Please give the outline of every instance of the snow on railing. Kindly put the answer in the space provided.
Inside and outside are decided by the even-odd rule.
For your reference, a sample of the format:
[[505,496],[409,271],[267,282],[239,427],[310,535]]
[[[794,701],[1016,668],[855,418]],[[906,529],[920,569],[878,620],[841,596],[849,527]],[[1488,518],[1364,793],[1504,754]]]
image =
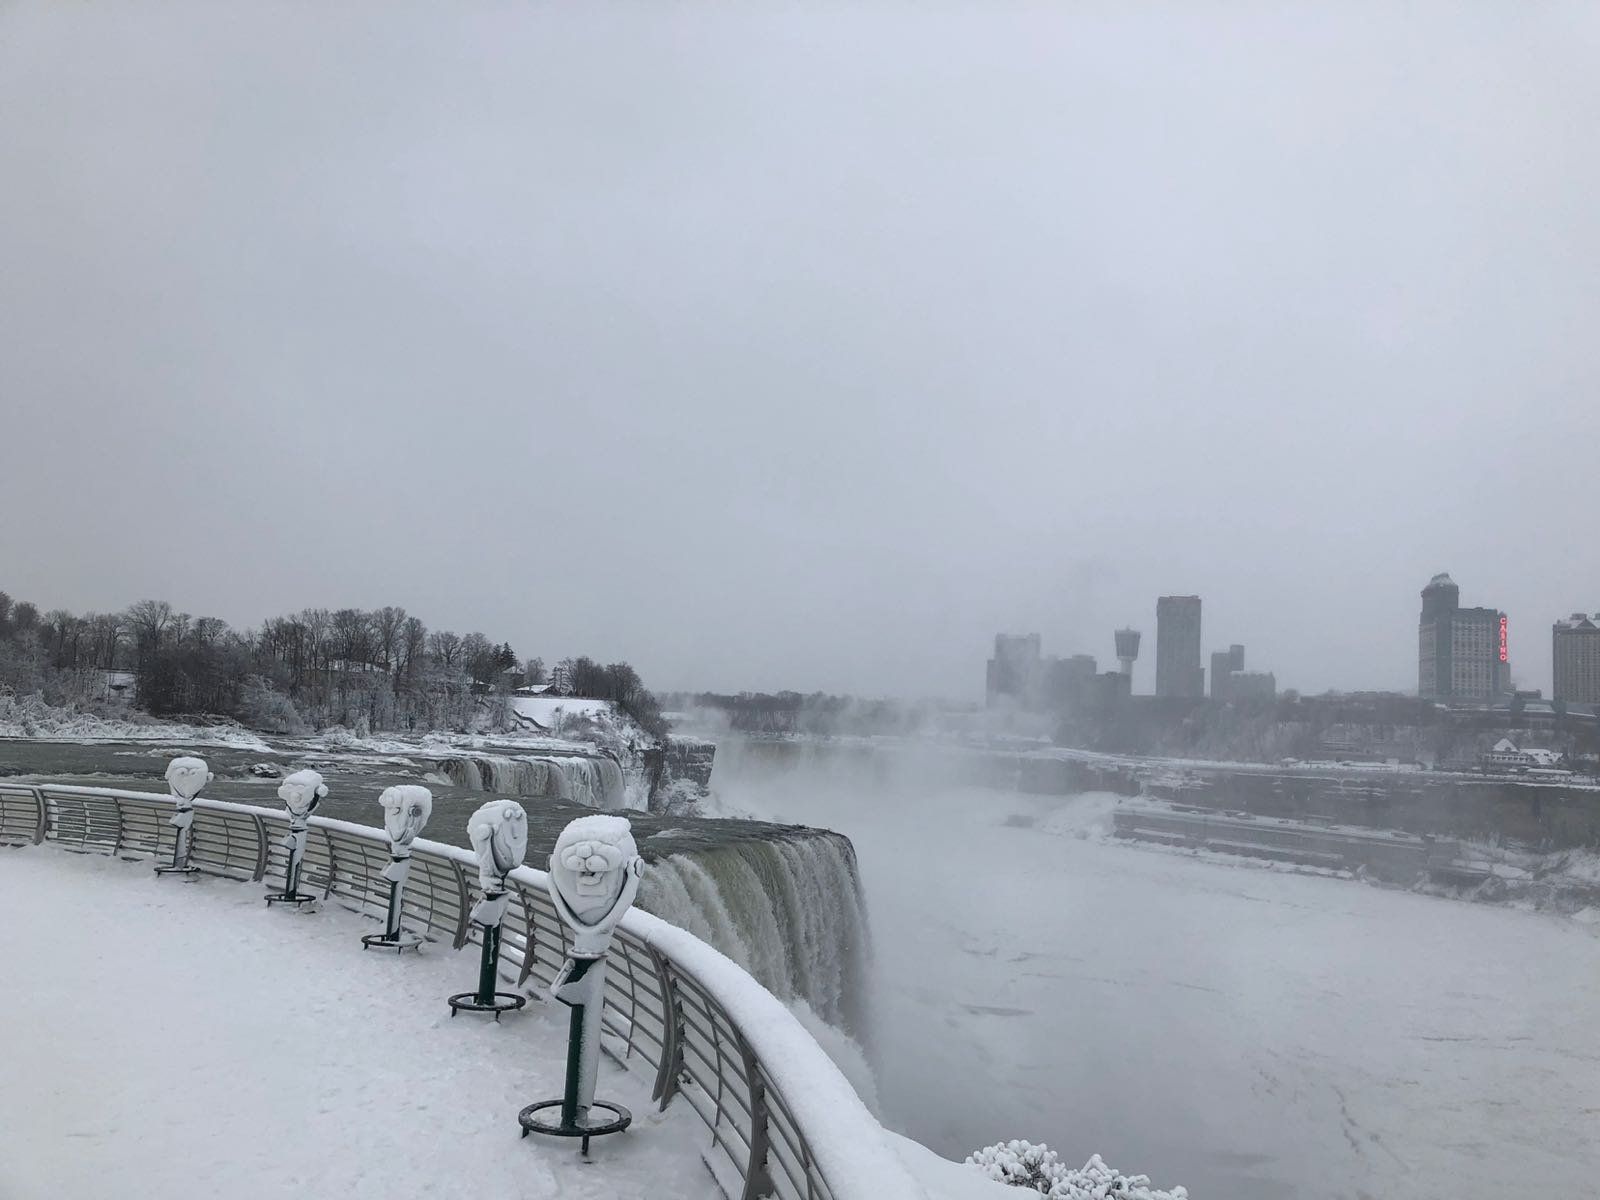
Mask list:
[[[785,1200],[906,1200],[925,1196],[843,1074],[784,1004],[720,952],[681,929],[636,908],[625,915],[612,946],[603,1023],[603,1048],[626,1068],[638,1059],[654,1073],[653,1097],[663,1109],[676,1098],[690,1106],[711,1133],[703,1157],[727,1195],[744,1200],[770,1196]],[[171,796],[92,787],[0,784],[0,845],[54,841],[66,849],[124,855],[169,855],[176,832],[167,822],[174,808]],[[312,816],[300,886],[359,912],[383,917],[387,910],[389,841],[382,829]],[[202,872],[246,881],[283,873],[286,812],[199,798],[190,835],[190,862]],[[459,948],[478,935],[469,918],[478,859],[466,849],[418,838],[412,844],[412,871],[402,904],[407,925]],[[509,876],[516,898],[502,925],[502,972],[511,971],[518,986],[547,987],[566,958],[569,936],[549,899],[546,872],[522,865]]]

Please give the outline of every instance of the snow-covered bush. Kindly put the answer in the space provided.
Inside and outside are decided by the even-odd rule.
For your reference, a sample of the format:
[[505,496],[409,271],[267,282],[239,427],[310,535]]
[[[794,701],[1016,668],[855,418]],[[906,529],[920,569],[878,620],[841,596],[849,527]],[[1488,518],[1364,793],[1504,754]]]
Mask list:
[[696,816],[701,814],[704,794],[701,788],[690,779],[677,778],[658,790],[650,805],[651,811],[667,816]]
[[1146,1175],[1125,1176],[1105,1164],[1097,1153],[1081,1168],[1068,1168],[1047,1145],[1011,1140],[980,1149],[964,1160],[993,1180],[1017,1187],[1030,1189],[1051,1200],[1187,1200],[1187,1190],[1180,1186],[1167,1191],[1152,1188]]
[[[0,736],[33,738],[82,737],[114,737],[125,732],[136,732],[151,722],[143,713],[130,713],[112,705],[76,704],[65,706],[51,706],[39,695],[16,697],[0,694]],[[117,713],[110,719],[99,714],[102,710]]]
[[353,731],[342,725],[334,724],[322,729],[318,736],[330,750],[361,750],[366,748]]
[[240,692],[239,715],[243,722],[252,727],[282,734],[300,734],[306,732],[306,725],[292,700],[274,688],[270,681],[258,675],[252,675],[245,680]]

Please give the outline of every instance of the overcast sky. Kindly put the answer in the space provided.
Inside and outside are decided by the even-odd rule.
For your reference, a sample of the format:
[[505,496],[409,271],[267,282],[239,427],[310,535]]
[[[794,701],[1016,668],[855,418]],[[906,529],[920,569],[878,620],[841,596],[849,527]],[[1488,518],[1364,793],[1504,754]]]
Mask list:
[[0,8],[0,588],[45,607],[110,610],[150,596],[243,625],[299,607],[401,604],[434,626],[508,639],[519,653],[632,660],[652,686],[978,696],[995,631],[1040,631],[1048,653],[1090,652],[1110,666],[1115,625],[1147,631],[1136,685],[1153,685],[1155,596],[1201,593],[1206,652],[1237,640],[1286,687],[1415,687],[1418,590],[1449,569],[1467,602],[1507,609],[1518,679],[1548,689],[1550,621],[1600,603],[1600,7],[1590,3],[775,6],[378,4],[8,4]]

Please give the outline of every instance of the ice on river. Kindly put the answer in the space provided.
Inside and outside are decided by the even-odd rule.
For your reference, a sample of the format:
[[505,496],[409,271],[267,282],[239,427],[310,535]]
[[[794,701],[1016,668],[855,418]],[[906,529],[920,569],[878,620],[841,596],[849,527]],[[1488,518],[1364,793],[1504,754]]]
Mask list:
[[870,1040],[885,1122],[951,1156],[1010,1137],[1047,1142],[1071,1162],[1098,1152],[1120,1168],[1228,1200],[1416,1195],[1502,1200],[1537,1181],[1546,1195],[1593,1195],[1600,1155],[1600,933],[1579,921],[1120,844],[1102,836],[1113,797],[1031,797],[984,789],[898,789],[880,779],[856,783],[836,772],[725,771],[721,756],[714,785],[725,804],[759,815],[829,825],[854,839],[867,897],[876,955]]

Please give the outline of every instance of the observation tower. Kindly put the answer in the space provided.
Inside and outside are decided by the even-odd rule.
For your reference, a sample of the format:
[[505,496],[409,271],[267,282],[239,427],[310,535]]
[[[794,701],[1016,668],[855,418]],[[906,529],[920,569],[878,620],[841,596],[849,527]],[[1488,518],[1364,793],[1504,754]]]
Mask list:
[[1130,628],[1117,629],[1114,634],[1116,655],[1120,665],[1120,672],[1131,679],[1134,661],[1138,658],[1141,635],[1140,631]]

